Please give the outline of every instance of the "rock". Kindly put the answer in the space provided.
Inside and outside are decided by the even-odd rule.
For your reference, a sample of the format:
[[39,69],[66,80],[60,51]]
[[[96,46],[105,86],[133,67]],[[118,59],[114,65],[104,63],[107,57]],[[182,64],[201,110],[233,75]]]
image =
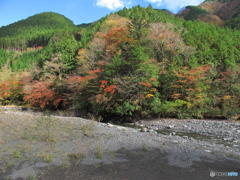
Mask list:
[[153,132],[154,130],[150,128],[150,129],[147,130],[147,132]]
[[233,139],[231,138],[223,138],[224,141],[231,141]]
[[155,134],[159,134],[155,131],[151,131],[150,133]]
[[173,126],[169,125],[170,126],[166,126],[166,129],[172,129]]
[[233,145],[233,147],[240,147],[240,145]]
[[203,150],[206,152],[211,152],[211,150]]
[[172,135],[176,135],[176,132],[173,132]]
[[226,145],[225,149],[231,149],[231,147],[227,146]]
[[117,129],[126,130],[128,130],[128,128],[119,126],[116,126]]
[[109,123],[107,123],[108,128],[109,127],[112,127],[115,126]]
[[234,140],[233,142],[235,143],[239,143],[239,140]]
[[149,130],[145,127],[142,127],[141,130],[141,132],[147,132]]

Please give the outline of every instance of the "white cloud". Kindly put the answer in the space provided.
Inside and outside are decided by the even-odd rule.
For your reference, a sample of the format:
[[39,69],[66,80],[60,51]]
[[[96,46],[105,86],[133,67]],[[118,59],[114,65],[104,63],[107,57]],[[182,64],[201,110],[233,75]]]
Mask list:
[[186,6],[190,5],[194,5],[194,6],[198,5],[204,1],[205,0],[144,0],[150,3],[155,4],[158,6],[164,7],[164,8],[174,12],[175,13],[180,9]]
[[111,10],[113,10],[124,7],[124,2],[121,0],[97,0],[96,5],[101,7],[105,7]]
[[107,8],[111,10],[115,10],[119,8],[128,7],[132,6],[134,0],[97,0],[96,5],[100,7],[104,7]]
[[145,0],[148,2],[153,3],[157,3],[158,6],[162,4],[163,0]]

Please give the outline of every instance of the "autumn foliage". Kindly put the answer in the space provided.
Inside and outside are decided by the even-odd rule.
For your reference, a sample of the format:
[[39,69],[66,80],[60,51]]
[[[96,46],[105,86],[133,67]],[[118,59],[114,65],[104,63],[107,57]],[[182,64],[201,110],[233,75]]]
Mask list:
[[205,66],[200,66],[196,68],[191,70],[190,71],[188,67],[183,67],[176,72],[175,72],[174,76],[175,75],[180,79],[178,80],[177,80],[175,85],[172,86],[176,88],[178,88],[177,92],[182,92],[181,94],[175,93],[171,96],[175,99],[181,99],[186,101],[190,103],[189,105],[192,107],[196,108],[196,106],[203,105],[204,105],[204,97],[206,97],[206,91],[209,87],[210,86],[206,86],[206,80],[207,72],[209,71],[210,67],[209,65],[203,65]]
[[45,82],[41,82],[35,81],[37,82],[33,82],[30,86],[30,89],[25,91],[25,95],[24,100],[28,102],[33,106],[40,107],[40,108],[53,107],[58,108],[60,104],[63,100],[59,95],[52,90],[50,89],[51,85],[51,83]]
[[15,103],[21,101],[22,96],[23,96],[22,92],[23,84],[19,81],[7,81],[5,82],[0,84],[0,104],[4,105],[7,104]]
[[[80,28],[77,32],[59,31],[52,36],[47,45],[35,44],[38,50],[22,52],[8,52],[4,50],[0,51],[0,104],[27,104],[45,109],[51,109],[68,108],[86,117],[90,114],[104,118],[115,116],[120,117],[148,118],[163,117],[196,118],[221,116],[227,118],[231,118],[240,114],[240,48],[239,31],[217,26],[222,23],[214,16],[204,13],[200,8],[189,7],[193,10],[201,13],[193,14],[190,18],[212,22],[212,25],[206,23],[178,18],[168,14],[164,11],[155,10],[150,6],[144,9],[139,6],[130,9],[125,8],[118,12],[105,17],[86,28]],[[18,74],[23,74],[28,66],[31,67],[25,71],[30,74],[28,78],[9,78],[12,73],[19,70]],[[5,70],[3,66],[10,67]]]

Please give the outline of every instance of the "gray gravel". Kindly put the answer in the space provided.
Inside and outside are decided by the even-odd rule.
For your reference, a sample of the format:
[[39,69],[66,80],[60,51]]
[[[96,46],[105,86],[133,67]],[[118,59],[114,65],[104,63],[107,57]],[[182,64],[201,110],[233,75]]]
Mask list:
[[226,138],[239,139],[240,137],[240,124],[238,121],[232,122],[234,121],[219,120],[221,121],[211,120],[197,120],[195,119],[187,120],[167,119],[155,119],[157,120],[145,121],[140,121],[139,125],[143,125],[149,127],[149,128],[166,129],[170,129],[173,131],[180,131],[184,132],[200,134],[205,135],[209,135],[221,137]]
[[[55,145],[59,151],[59,157],[55,158],[51,163],[43,163],[45,162],[31,160],[19,163],[17,167],[16,164],[12,169],[8,171],[7,176],[13,179],[22,178],[26,178],[30,175],[36,174],[40,172],[41,167],[46,167],[51,165],[60,166],[67,160],[65,158],[61,158],[61,154],[72,153],[78,153],[84,149],[87,152],[85,157],[78,163],[87,164],[107,163],[105,164],[127,161],[127,159],[120,159],[109,156],[109,152],[115,152],[121,149],[133,150],[138,149],[144,149],[151,150],[158,149],[163,153],[167,153],[168,164],[172,166],[184,167],[185,168],[189,167],[196,161],[201,161],[203,157],[213,160],[232,160],[240,163],[240,148],[239,144],[240,130],[240,124],[237,122],[197,120],[192,120],[158,119],[159,120],[147,121],[143,120],[136,124],[140,128],[133,128],[95,122],[93,136],[89,137],[79,133],[80,140],[76,138],[66,142],[57,142]],[[186,134],[182,135],[177,135],[178,131],[189,133],[195,133],[205,135],[210,135],[219,138],[224,141],[231,141],[231,143],[227,145],[223,143],[218,144],[217,141],[211,140],[194,138]],[[71,122],[75,123],[76,128],[85,124],[91,123],[93,122],[86,119],[69,117],[56,117]],[[100,147],[102,154],[101,158],[96,158],[96,149]],[[17,112],[5,112],[5,114],[12,114],[24,116],[27,113]],[[157,130],[165,130],[169,131],[169,134],[157,133]],[[147,128],[144,131],[143,128]]]

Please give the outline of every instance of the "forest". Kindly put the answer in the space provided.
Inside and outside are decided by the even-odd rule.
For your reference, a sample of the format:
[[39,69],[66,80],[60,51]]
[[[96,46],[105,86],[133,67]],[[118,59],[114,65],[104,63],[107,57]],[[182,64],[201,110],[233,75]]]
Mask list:
[[[146,8],[138,6],[129,9],[125,8],[115,13],[110,14],[91,24],[79,26],[74,25],[70,20],[61,15],[52,12],[39,14],[0,29],[0,105],[19,105],[38,107],[42,109],[49,109],[74,110],[80,116],[84,117],[90,114],[104,119],[115,116],[133,119],[161,117],[194,118],[201,118],[205,117],[238,119],[240,114],[240,43],[239,16],[220,26],[196,20],[196,14],[207,14],[207,12],[198,7],[189,7],[192,12],[186,18],[176,17],[162,10],[157,10],[150,5]],[[44,19],[48,19],[47,23]]]

